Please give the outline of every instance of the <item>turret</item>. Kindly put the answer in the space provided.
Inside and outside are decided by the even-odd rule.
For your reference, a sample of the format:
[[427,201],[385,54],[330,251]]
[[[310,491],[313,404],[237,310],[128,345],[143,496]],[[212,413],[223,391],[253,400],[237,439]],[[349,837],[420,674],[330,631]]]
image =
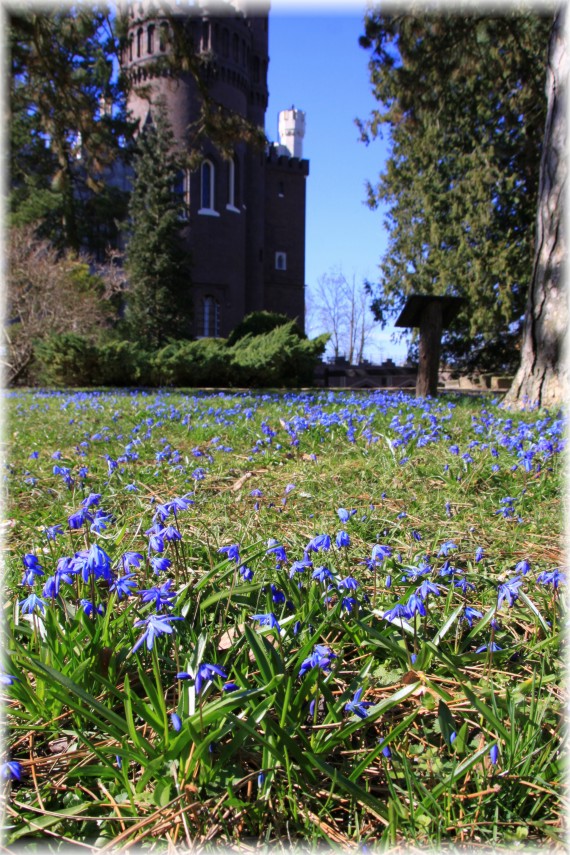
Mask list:
[[279,113],[278,129],[280,145],[287,150],[290,156],[302,159],[303,155],[303,140],[305,133],[305,113],[300,110],[296,110],[293,105],[290,110],[284,110]]

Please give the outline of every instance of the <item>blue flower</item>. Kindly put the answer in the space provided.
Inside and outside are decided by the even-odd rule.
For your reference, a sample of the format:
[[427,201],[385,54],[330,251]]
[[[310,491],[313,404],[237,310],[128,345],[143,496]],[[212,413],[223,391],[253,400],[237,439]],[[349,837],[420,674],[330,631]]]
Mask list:
[[352,713],[363,719],[367,717],[367,708],[373,704],[370,702],[360,701],[363,690],[361,686],[355,693],[352,701],[349,701],[344,708],[346,712]]
[[464,620],[466,620],[470,628],[474,619],[482,618],[482,612],[470,607],[465,607],[463,615]]
[[498,596],[497,609],[499,609],[505,600],[507,603],[508,607],[512,607],[518,597],[518,589],[522,583],[522,579],[518,576],[498,586]]
[[524,560],[519,561],[515,567],[514,572],[517,573],[521,573],[525,576],[531,568],[530,562],[526,559],[522,559]]
[[48,526],[44,528],[44,533],[48,540],[55,540],[59,535],[63,535],[63,529],[60,524],[56,524],[52,526]]
[[325,566],[320,567],[315,569],[312,575],[312,578],[317,580],[322,583],[326,583],[328,581],[333,579],[334,577],[331,571]]
[[392,609],[388,610],[383,614],[383,618],[389,621],[393,621],[400,618],[405,618],[409,619],[411,616],[408,609],[407,605],[401,604],[396,604]]
[[171,608],[177,596],[176,592],[169,589],[173,583],[170,578],[160,586],[155,586],[149,589],[144,589],[139,591],[142,601],[146,603],[154,602],[155,610],[158,612],[162,608]]
[[347,532],[342,530],[337,533],[335,541],[338,548],[346,547],[350,546],[351,541],[349,536]]
[[414,593],[410,597],[406,605],[407,611],[410,617],[418,613],[422,616],[424,616],[427,614],[425,606],[422,601],[421,597]]
[[537,583],[544,585],[552,585],[554,589],[558,588],[560,584],[565,584],[565,575],[558,568],[552,571],[544,571],[538,575],[536,579]]
[[229,693],[239,690],[239,687],[235,682],[231,681],[227,681],[222,687],[223,691]]
[[178,714],[173,712],[170,717],[172,726],[175,731],[180,731],[182,726],[182,722]]
[[326,534],[320,534],[322,535],[317,535],[310,540],[308,544],[305,548],[306,555],[313,551],[318,553],[320,550],[327,551],[329,550],[331,545],[330,536]]
[[0,777],[6,780],[11,779],[20,781],[22,779],[23,769],[21,765],[18,761],[6,761],[0,767]]
[[460,588],[465,595],[469,589],[475,590],[475,585],[467,580],[464,576],[462,578],[454,582],[454,587]]
[[357,580],[350,576],[345,578],[338,581],[338,589],[349,590],[355,590],[360,586]]
[[101,494],[97,494],[91,493],[81,502],[81,506],[86,509],[88,509],[93,506],[97,506],[99,503],[101,498]]
[[41,598],[34,593],[31,593],[28,597],[20,601],[21,610],[22,614],[32,614],[37,610],[44,614],[45,612],[45,603]]
[[341,605],[341,610],[344,610],[350,613],[355,609],[359,610],[358,609],[359,604],[357,599],[353,597],[346,597],[342,598]]
[[4,672],[0,672],[0,685],[12,685],[14,682],[19,681],[19,678],[13,675],[8,674]]
[[218,549],[218,553],[226,553],[228,560],[232,560],[239,564],[240,562],[240,556],[239,551],[240,549],[239,544],[230,544],[232,545],[222,547]]
[[439,586],[426,579],[418,588],[416,592],[423,600],[427,597],[429,593],[436,595],[434,596],[439,596],[441,592],[440,591]]
[[104,608],[102,604],[99,604],[95,607],[92,601],[85,599],[80,599],[80,605],[86,615],[89,617],[95,614],[96,612],[102,615],[104,612]]
[[379,544],[375,544],[372,549],[371,557],[371,561],[374,566],[380,564],[387,558],[391,556],[392,550],[390,546]]
[[450,540],[443,543],[439,549],[438,556],[447,556],[450,550],[458,549],[454,541]]
[[292,483],[289,483],[285,488],[284,492],[286,496],[288,494],[292,491],[292,490],[296,488],[296,485]]
[[489,645],[485,644],[476,649],[475,653],[480,653],[489,650],[492,652],[503,650],[499,645],[493,642]]
[[153,568],[155,574],[157,575],[161,572],[166,570],[170,567],[172,563],[170,559],[164,556],[160,555],[155,555],[150,558],[150,563]]
[[239,568],[239,573],[246,582],[253,580],[254,573],[251,569],[244,565]]
[[91,545],[87,554],[83,568],[83,581],[87,582],[90,574],[97,578],[103,577],[106,581],[112,581],[111,566],[111,560],[107,553],[96,543]]
[[132,551],[128,551],[123,554],[121,561],[124,569],[130,566],[132,566],[138,569],[140,565],[143,560],[142,554]]
[[482,547],[478,547],[475,553],[475,560],[476,562],[480,562],[484,556],[484,550]]
[[337,513],[340,519],[343,523],[347,522],[350,518],[356,514],[356,509],[352,509],[349,511],[343,508],[337,509]]
[[200,694],[204,685],[208,682],[213,680],[216,675],[220,676],[225,680],[227,679],[227,675],[224,669],[216,665],[203,663],[203,664],[199,666],[195,681],[195,686],[197,694]]
[[304,559],[294,562],[291,566],[289,573],[289,577],[292,578],[297,573],[304,572],[305,569],[309,569],[313,567],[313,562],[309,558],[305,557]]
[[326,671],[330,670],[331,661],[337,656],[327,646],[318,644],[313,648],[313,653],[302,662],[299,673],[301,677],[308,671],[315,667],[316,667],[326,672]]
[[182,620],[182,616],[158,615],[152,614],[144,620],[139,620],[135,622],[134,626],[146,626],[145,630],[132,648],[131,653],[135,652],[145,641],[148,650],[152,649],[156,638],[165,633],[170,634],[174,631],[168,622],[172,620]]
[[490,760],[493,765],[496,765],[498,760],[499,755],[499,751],[498,746],[496,743],[491,747],[489,755],[490,759]]
[[266,554],[274,554],[278,563],[287,563],[287,558],[286,553],[284,547],[277,542],[276,542],[268,547]]
[[120,601],[123,597],[127,598],[133,594],[136,589],[137,584],[135,580],[135,574],[132,572],[117,578],[110,587],[110,592],[116,592]]
[[276,629],[280,634],[281,628],[276,617],[272,612],[269,613],[252,615],[251,619],[259,622],[260,626],[268,626],[272,629]]

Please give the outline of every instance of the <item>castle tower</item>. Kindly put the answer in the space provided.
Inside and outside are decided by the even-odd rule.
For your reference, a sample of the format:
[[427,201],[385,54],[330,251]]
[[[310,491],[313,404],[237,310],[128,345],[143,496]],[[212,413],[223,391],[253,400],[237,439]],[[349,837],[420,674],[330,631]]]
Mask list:
[[[304,323],[304,177],[308,172],[308,163],[299,160],[299,142],[289,150],[285,159],[306,164],[302,182],[302,212],[295,211],[295,221],[303,223],[301,265],[296,264],[297,298],[291,303],[275,293],[275,252],[283,252],[292,258],[300,252],[289,244],[300,236],[279,228],[280,216],[293,216],[289,205],[279,204],[281,183],[268,196],[267,177],[275,165],[272,152],[262,152],[236,140],[231,158],[224,158],[210,140],[201,143],[201,163],[182,177],[186,208],[183,236],[192,255],[192,282],[188,284],[194,295],[195,336],[225,336],[251,311],[277,308]],[[199,0],[139,0],[122,5],[128,21],[128,41],[121,63],[133,81],[128,107],[142,129],[159,99],[165,104],[178,146],[185,150],[195,149],[196,141],[193,134],[201,103],[199,88],[192,72],[157,71],[157,61],[171,50],[173,36],[171,21],[176,23],[177,38],[183,37],[184,49],[204,58],[203,80],[213,101],[264,129],[267,104],[268,34],[268,3],[255,5],[254,13],[249,15],[247,2]],[[298,134],[304,114],[295,110]],[[294,194],[288,192],[290,205]]]
[[289,155],[300,159],[302,158],[303,140],[305,133],[305,112],[296,109],[292,105],[291,109],[282,111],[279,114],[278,128],[280,145],[288,151]]

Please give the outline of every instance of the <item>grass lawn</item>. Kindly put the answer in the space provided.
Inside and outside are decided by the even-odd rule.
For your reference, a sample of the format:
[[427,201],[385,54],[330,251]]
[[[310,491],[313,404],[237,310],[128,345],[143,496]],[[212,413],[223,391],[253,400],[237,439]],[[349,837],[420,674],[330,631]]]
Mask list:
[[449,396],[430,401],[377,391],[239,392],[6,391],[7,469],[4,504],[5,657],[0,675],[5,710],[4,843],[15,847],[59,851],[73,842],[102,850],[139,844],[153,849],[274,844],[388,849],[411,844],[425,848],[544,846],[563,851],[561,630],[565,620],[563,557],[563,418],[555,411],[508,412],[496,400]]

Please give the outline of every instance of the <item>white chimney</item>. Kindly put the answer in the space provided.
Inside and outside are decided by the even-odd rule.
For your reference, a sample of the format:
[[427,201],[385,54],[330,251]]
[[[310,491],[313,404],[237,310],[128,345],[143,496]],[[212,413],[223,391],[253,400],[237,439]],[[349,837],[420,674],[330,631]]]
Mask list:
[[302,158],[303,140],[305,133],[305,113],[300,110],[296,110],[293,105],[290,109],[281,111],[279,115],[278,128],[280,145],[287,149],[289,155],[300,159]]

